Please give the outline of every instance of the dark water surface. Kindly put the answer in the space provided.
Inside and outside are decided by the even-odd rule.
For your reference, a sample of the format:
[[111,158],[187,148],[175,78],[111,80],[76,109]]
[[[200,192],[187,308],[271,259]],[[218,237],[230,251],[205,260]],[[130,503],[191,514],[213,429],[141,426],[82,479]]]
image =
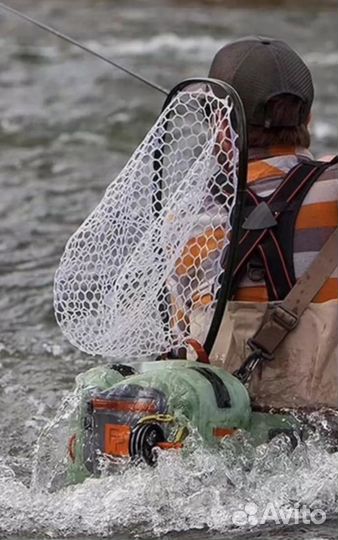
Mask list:
[[[322,526],[281,531],[235,532],[230,526],[229,508],[236,511],[244,499],[262,506],[272,500],[278,505],[287,500],[308,505],[316,499],[331,514],[337,512],[338,482],[338,457],[314,447],[291,460],[284,455],[273,458],[275,449],[266,450],[263,466],[258,457],[253,472],[246,476],[244,467],[235,469],[237,486],[231,490],[223,479],[229,471],[216,455],[197,453],[187,468],[178,460],[152,471],[133,471],[114,479],[90,482],[81,487],[46,495],[30,490],[35,444],[40,430],[55,413],[60,402],[71,388],[75,374],[95,364],[94,360],[74,350],[63,338],[55,323],[52,307],[52,281],[61,253],[68,238],[99,200],[107,184],[118,172],[156,117],[162,103],[161,95],[71,46],[1,12],[0,17],[0,320],[0,535],[20,535],[25,538],[64,536],[80,538],[112,534],[117,539],[123,534],[164,535],[173,530],[178,538],[183,530],[209,528],[215,537],[269,538],[337,539],[337,524],[334,520]],[[243,35],[255,33],[275,35],[284,38],[302,54],[313,71],[317,96],[313,117],[313,150],[317,156],[337,151],[338,90],[337,13],[334,5],[330,10],[323,4],[302,3],[302,8],[282,2],[275,10],[263,5],[255,9],[241,2],[240,7],[192,2],[141,0],[130,2],[99,0],[8,0],[10,4],[58,28],[168,88],[185,77],[206,75],[211,57],[224,42]],[[185,533],[192,538],[206,538],[206,533]],[[51,469],[39,471],[39,477],[50,477]]]

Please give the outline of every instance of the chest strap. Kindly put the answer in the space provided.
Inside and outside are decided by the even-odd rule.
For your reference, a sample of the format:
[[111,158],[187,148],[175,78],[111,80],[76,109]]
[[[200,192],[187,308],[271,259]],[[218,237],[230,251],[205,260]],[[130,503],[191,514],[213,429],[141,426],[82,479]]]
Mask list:
[[[285,297],[296,282],[293,261],[293,240],[296,221],[300,207],[307,193],[314,183],[326,169],[334,164],[338,159],[328,162],[318,162],[314,161],[302,162],[295,166],[285,177],[279,186],[270,197],[263,198],[258,196],[248,187],[247,192],[247,205],[253,209],[247,220],[247,227],[244,222],[241,238],[239,243],[238,260],[233,279],[233,293],[235,292],[241,280],[250,269],[255,272],[259,281],[263,276],[259,270],[263,270],[270,301],[279,300]],[[265,215],[261,226],[258,219],[252,219],[255,213],[259,214],[258,209],[262,210]],[[266,212],[270,212],[270,216]]]

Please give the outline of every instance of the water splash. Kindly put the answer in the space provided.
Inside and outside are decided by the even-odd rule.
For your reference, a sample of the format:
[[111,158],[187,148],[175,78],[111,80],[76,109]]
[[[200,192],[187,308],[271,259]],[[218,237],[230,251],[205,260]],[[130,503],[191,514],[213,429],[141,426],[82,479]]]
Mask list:
[[66,537],[78,535],[90,535],[105,537],[118,534],[162,536],[173,531],[181,532],[206,529],[224,534],[231,531],[235,532],[234,515],[251,503],[256,504],[258,521],[269,502],[277,509],[291,509],[301,506],[321,508],[329,514],[337,512],[338,490],[338,453],[330,453],[316,436],[301,444],[292,453],[288,440],[282,436],[254,450],[246,436],[226,441],[218,451],[203,447],[196,434],[188,440],[188,454],[160,452],[157,468],[140,466],[126,467],[119,472],[96,479],[88,479],[81,485],[62,487],[62,475],[65,471],[65,455],[67,424],[77,402],[77,397],[65,400],[58,415],[43,432],[37,450],[33,474],[32,487],[25,486],[4,461],[0,461],[0,533],[13,534],[43,534]]
[[31,488],[32,492],[36,493],[48,491],[55,491],[61,488],[66,483],[68,458],[67,445],[71,430],[71,421],[79,405],[80,398],[79,394],[74,393],[68,395],[63,401],[54,419],[47,423],[42,430],[38,439],[34,453],[31,484]]

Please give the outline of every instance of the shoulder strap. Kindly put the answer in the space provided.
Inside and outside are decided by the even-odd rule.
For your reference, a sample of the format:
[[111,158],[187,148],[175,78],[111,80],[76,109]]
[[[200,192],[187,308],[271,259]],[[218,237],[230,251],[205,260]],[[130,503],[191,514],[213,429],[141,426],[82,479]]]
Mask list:
[[302,161],[299,173],[299,177],[293,187],[294,191],[291,198],[285,197],[285,193],[281,193],[279,199],[280,204],[287,200],[288,202],[281,213],[278,223],[278,227],[269,231],[268,235],[262,243],[260,247],[268,266],[266,285],[267,285],[270,300],[279,300],[284,299],[296,282],[296,278],[294,264],[294,241],[296,229],[295,229],[300,210],[306,196],[312,187],[328,168],[332,166],[337,160],[335,159],[330,162],[322,162],[310,160],[306,161]]
[[243,365],[235,374],[243,381],[247,382],[252,372],[259,363],[263,360],[271,360],[276,350],[282,342],[287,336],[297,325],[301,316],[319,290],[335,269],[338,263],[338,229],[336,228],[329,238],[305,273],[299,278],[294,286],[289,293],[281,303],[267,311],[267,317],[257,332],[248,342],[253,352],[247,359]]

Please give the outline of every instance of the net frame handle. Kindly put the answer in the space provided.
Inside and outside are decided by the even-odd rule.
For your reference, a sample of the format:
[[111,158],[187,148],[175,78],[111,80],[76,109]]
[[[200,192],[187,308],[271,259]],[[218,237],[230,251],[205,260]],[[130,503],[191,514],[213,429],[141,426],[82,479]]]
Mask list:
[[[244,216],[243,214],[247,182],[248,160],[248,147],[247,126],[246,117],[243,104],[237,92],[231,85],[217,79],[209,78],[188,78],[177,84],[169,93],[162,107],[162,113],[164,111],[179,92],[194,84],[204,84],[209,85],[213,88],[218,88],[225,96],[219,99],[225,99],[229,96],[234,106],[231,114],[235,115],[236,131],[238,138],[238,149],[239,153],[238,164],[238,181],[234,206],[232,212],[232,223],[231,238],[229,243],[226,247],[227,253],[227,271],[223,271],[220,288],[218,294],[215,310],[203,347],[208,356],[210,354],[216,340],[227,304],[230,299],[232,292],[233,275],[237,262],[237,248]],[[161,205],[161,191],[162,187],[161,176],[161,172],[162,168],[158,161],[161,151],[158,151],[154,156],[155,181],[159,189],[155,196],[157,204],[157,211],[160,211]],[[222,260],[226,259],[223,254]]]

